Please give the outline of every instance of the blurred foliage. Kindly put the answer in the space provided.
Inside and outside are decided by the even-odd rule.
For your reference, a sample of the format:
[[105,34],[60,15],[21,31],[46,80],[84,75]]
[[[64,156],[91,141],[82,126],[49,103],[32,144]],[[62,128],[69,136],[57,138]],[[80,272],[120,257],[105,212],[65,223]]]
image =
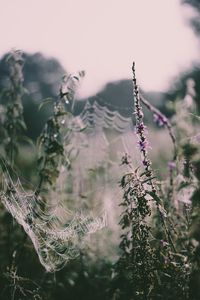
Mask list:
[[[74,95],[68,99],[64,90],[58,88],[64,71],[57,61],[46,59],[40,54],[26,55],[23,69],[24,77],[23,86],[27,89],[20,93],[23,105],[16,114],[12,114],[9,123],[22,121],[24,116],[26,126],[14,128],[15,132],[7,130],[7,120],[10,116],[9,105],[13,106],[19,95],[14,88],[14,98],[5,95],[1,99],[0,132],[2,141],[1,146],[1,155],[7,157],[6,138],[13,136],[16,140],[22,129],[23,135],[31,137],[33,141],[25,140],[15,144],[19,152],[11,159],[8,155],[7,160],[13,160],[20,178],[27,193],[31,190],[29,181],[39,185],[34,194],[39,195],[43,186],[55,196],[55,184],[61,172],[60,161],[64,159],[67,166],[67,176],[63,175],[65,182],[64,194],[58,194],[69,202],[70,209],[83,206],[95,208],[96,203],[99,198],[108,205],[109,218],[114,220],[115,224],[101,232],[95,237],[90,237],[90,242],[84,249],[80,249],[79,258],[70,261],[63,269],[55,273],[47,273],[40,264],[31,241],[0,202],[0,299],[6,300],[29,299],[68,300],[95,299],[121,300],[144,299],[200,299],[200,239],[199,235],[200,217],[200,204],[199,120],[196,114],[194,102],[199,105],[199,69],[195,72],[183,76],[180,80],[180,86],[167,94],[153,92],[149,94],[151,105],[147,105],[150,110],[147,117],[147,123],[152,141],[152,161],[148,158],[146,131],[143,118],[147,110],[142,111],[142,107],[135,111],[136,119],[136,132],[139,137],[139,145],[142,161],[139,155],[135,164],[142,165],[136,169],[127,153],[122,160],[122,165],[118,168],[113,167],[116,157],[112,148],[97,164],[95,154],[91,158],[87,143],[95,144],[95,136],[87,140],[88,136],[84,131],[78,135],[78,140],[82,138],[84,142],[85,157],[80,155],[79,148],[71,161],[63,146],[63,134],[71,134],[72,130],[67,123],[62,133],[61,123],[65,118],[67,105],[71,103]],[[98,95],[110,110],[117,110],[124,116],[132,116],[133,108],[132,83],[128,80],[108,84]],[[178,147],[176,156],[172,155],[174,150],[163,128],[159,130],[149,126],[152,112],[164,122],[157,124],[174,131]],[[12,81],[6,63],[8,54],[0,61],[0,71],[2,75],[0,82],[0,89],[12,91]],[[118,188],[108,192],[116,191],[111,198],[114,203],[110,204],[105,196],[106,184],[117,185],[117,177],[120,176],[121,194]],[[86,178],[80,178],[83,174],[79,167],[93,160],[93,166],[88,166]],[[189,77],[194,79],[196,95],[192,94],[187,84]],[[152,104],[168,112],[171,120],[166,119]],[[76,104],[75,114],[80,114],[82,103]],[[78,159],[84,160],[78,167],[78,172],[73,173]],[[40,154],[35,144],[35,140],[39,135]],[[107,130],[107,137],[114,140],[116,136]],[[75,186],[78,190],[77,199],[72,198]],[[71,151],[77,147],[70,144],[72,139],[67,140],[67,146],[72,146]],[[166,97],[172,100],[170,104],[165,106]],[[75,118],[71,113],[67,115],[67,120]],[[36,162],[39,156],[39,169]],[[90,197],[84,192],[89,190]],[[120,209],[115,207],[121,202]],[[49,98],[53,99],[49,106]],[[100,147],[94,151],[101,151]],[[1,184],[1,191],[5,189]],[[41,193],[43,198],[46,193]],[[138,91],[135,91],[135,99]],[[155,179],[159,172],[159,178]]]
[[[48,117],[51,115],[52,111],[51,107],[49,106],[44,109],[39,110],[38,106],[44,98],[50,97],[55,98],[58,92],[61,79],[64,73],[66,73],[57,60],[52,58],[45,58],[41,53],[32,54],[23,54],[25,62],[23,69],[24,79],[23,84],[28,92],[23,96],[24,116],[25,121],[27,126],[27,135],[32,138],[36,139],[40,133]],[[7,53],[0,61],[0,71],[1,75],[0,80],[0,92],[5,88],[9,86],[9,68],[6,62],[8,55]]]
[[186,4],[193,7],[196,11],[197,12],[197,16],[194,17],[190,22],[196,33],[198,36],[200,33],[200,22],[199,18],[200,10],[200,5],[199,0],[182,0],[182,3],[185,4]]

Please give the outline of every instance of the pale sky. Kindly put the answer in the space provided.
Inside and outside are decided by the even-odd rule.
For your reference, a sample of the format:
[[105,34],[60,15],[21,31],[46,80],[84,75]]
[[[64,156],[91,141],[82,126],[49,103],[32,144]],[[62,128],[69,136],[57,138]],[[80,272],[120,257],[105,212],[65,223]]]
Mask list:
[[132,78],[131,69],[132,61],[135,60],[139,82],[143,89],[150,90],[161,90],[167,88],[168,84],[172,77],[178,75],[179,71],[189,67],[194,61],[199,59],[199,44],[192,30],[187,24],[188,16],[192,15],[192,10],[187,10],[180,6],[180,0],[0,0],[0,56],[14,47],[30,53],[41,52],[48,57],[56,57],[68,72],[73,72],[84,69],[87,73],[81,88],[81,95],[86,96],[97,92],[106,82],[125,78]]

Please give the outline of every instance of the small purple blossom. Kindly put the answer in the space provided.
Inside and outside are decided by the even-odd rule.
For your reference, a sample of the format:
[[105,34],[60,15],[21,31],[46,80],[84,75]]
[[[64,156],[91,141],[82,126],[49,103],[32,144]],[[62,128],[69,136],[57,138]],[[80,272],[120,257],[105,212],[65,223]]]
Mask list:
[[144,159],[142,162],[145,167],[149,167],[151,164],[149,160],[148,159]]
[[165,125],[166,125],[167,122],[165,117],[159,114],[154,114],[153,117],[154,122],[159,126],[161,127]]
[[149,177],[149,181],[152,188],[152,190],[155,194],[156,190],[154,184],[151,179],[152,175],[151,164],[150,160],[148,158],[147,152],[147,148],[149,148],[149,144],[147,140],[145,135],[146,131],[146,128],[143,122],[143,118],[144,116],[141,104],[141,99],[139,93],[139,89],[136,81],[135,70],[135,63],[133,63],[132,72],[133,70],[133,89],[135,106],[135,110],[134,112],[136,120],[136,133],[138,137],[138,141],[137,143],[140,150],[142,159],[142,163],[144,167],[146,172],[146,176]]
[[169,161],[167,165],[169,170],[172,171],[176,168],[176,163],[173,161]]
[[146,127],[142,121],[141,123],[136,126],[136,133],[138,134],[142,134],[145,130],[146,132]]
[[163,240],[160,240],[162,246],[165,247],[169,245],[167,241]]
[[139,144],[140,151],[146,151],[146,150],[148,147],[148,142],[145,140],[142,140],[138,141],[138,146]]

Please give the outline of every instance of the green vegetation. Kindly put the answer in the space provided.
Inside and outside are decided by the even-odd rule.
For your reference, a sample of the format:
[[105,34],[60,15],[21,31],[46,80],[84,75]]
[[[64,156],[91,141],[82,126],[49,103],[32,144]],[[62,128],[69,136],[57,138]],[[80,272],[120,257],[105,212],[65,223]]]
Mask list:
[[[200,299],[200,191],[199,120],[194,103],[195,88],[192,81],[188,81],[184,99],[176,99],[168,105],[172,115],[169,119],[141,95],[137,83],[134,63],[132,68],[133,74],[133,95],[130,100],[132,110],[125,116],[121,116],[119,112],[110,110],[105,104],[87,102],[84,110],[74,115],[75,93],[85,72],[64,76],[56,97],[52,94],[46,95],[44,101],[37,106],[39,111],[47,110],[44,127],[37,139],[28,132],[24,118],[23,102],[29,99],[28,92],[24,87],[23,69],[24,61],[22,53],[16,50],[7,57],[9,68],[9,79],[6,87],[1,94],[0,132],[1,136],[0,211],[0,298],[4,300],[11,299],[71,299],[75,300],[88,299],[130,300],[141,299]],[[160,128],[145,123],[145,114],[148,109],[148,114]],[[135,133],[129,117],[134,113]]]

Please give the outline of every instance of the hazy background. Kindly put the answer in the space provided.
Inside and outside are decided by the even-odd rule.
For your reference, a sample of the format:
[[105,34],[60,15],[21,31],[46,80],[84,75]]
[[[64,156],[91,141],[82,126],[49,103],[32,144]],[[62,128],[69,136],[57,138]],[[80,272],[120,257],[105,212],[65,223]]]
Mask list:
[[140,0],[62,0],[15,0],[0,0],[0,34],[1,38],[0,51],[1,56],[14,47],[30,53],[41,52],[47,56],[57,58],[68,72],[74,72],[81,69],[86,70],[87,74],[80,92],[83,97],[96,93],[106,82],[131,77],[131,65],[134,59],[137,63],[137,72],[141,86],[146,90],[164,90],[168,88],[171,81],[181,71],[192,66],[199,56],[199,44],[192,29],[188,24],[191,19],[197,13],[190,7],[181,5],[181,0],[154,0],[150,1]]

